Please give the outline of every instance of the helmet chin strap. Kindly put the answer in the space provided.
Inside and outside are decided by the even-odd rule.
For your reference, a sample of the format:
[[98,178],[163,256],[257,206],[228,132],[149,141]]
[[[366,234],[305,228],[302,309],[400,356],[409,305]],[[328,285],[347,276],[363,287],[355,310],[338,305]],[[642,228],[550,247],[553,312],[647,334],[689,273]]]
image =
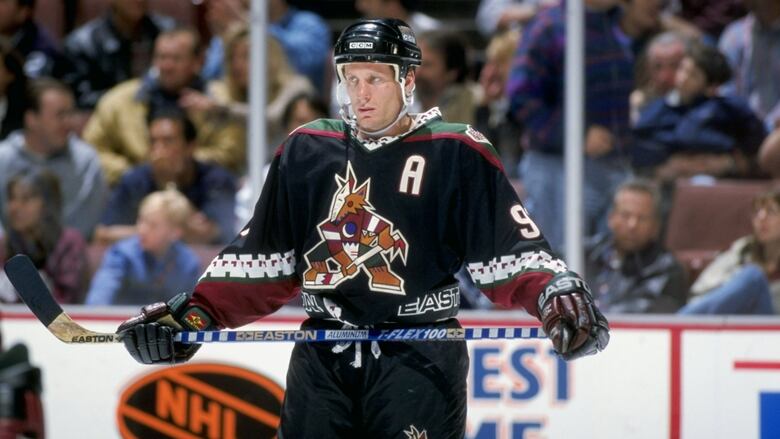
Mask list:
[[[405,91],[405,78],[399,78],[398,83],[400,87],[403,100],[403,105],[395,119],[383,128],[373,131],[368,131],[359,127],[357,123],[357,117],[352,113],[350,108],[351,102],[346,92],[343,79],[337,86],[337,99],[340,105],[339,113],[341,117],[349,126],[353,128],[359,133],[372,138],[380,137],[388,131],[405,116],[406,116],[414,101],[414,87],[408,95]],[[396,76],[398,76],[398,66],[392,65],[396,72]]]

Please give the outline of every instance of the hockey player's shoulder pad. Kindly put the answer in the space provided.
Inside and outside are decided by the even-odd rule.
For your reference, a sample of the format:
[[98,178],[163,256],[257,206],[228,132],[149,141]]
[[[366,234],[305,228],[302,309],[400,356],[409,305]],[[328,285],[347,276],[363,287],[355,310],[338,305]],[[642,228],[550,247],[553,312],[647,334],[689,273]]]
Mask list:
[[440,138],[444,137],[454,139],[476,151],[483,155],[490,163],[502,168],[499,154],[488,138],[469,124],[455,123],[451,123],[440,120],[436,120],[425,126],[433,138],[439,137]]
[[345,131],[345,125],[343,120],[337,119],[318,119],[300,126],[293,131],[290,136],[301,134],[304,134],[318,136],[343,136]]
[[460,137],[463,141],[480,143],[494,148],[488,138],[469,124],[446,122],[440,119],[432,121],[424,127],[432,134],[451,135],[454,137]]

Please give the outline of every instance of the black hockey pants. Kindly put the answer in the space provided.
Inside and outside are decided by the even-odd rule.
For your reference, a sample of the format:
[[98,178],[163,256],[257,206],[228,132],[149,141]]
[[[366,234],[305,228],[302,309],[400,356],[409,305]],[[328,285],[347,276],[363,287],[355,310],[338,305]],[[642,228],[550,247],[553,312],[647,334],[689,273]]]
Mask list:
[[[462,341],[424,341],[420,342],[381,342],[372,346],[372,342],[362,342],[360,346],[331,343],[297,343],[293,351],[287,375],[287,388],[281,416],[279,439],[339,439],[343,438],[400,439],[462,439],[465,435],[467,394],[466,381],[469,365],[466,344]],[[314,319],[303,322],[302,329],[340,329],[341,323]],[[420,328],[439,327],[446,328],[461,327],[456,319],[428,324],[403,326]]]

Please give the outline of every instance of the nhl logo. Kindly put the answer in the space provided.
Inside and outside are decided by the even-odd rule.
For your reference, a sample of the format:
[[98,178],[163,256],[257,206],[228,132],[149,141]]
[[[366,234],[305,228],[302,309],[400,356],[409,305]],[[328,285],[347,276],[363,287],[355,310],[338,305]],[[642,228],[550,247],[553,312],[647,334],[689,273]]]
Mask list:
[[270,439],[276,437],[280,421],[279,416],[284,395],[284,389],[269,378],[247,369],[224,364],[202,363],[182,365],[154,370],[131,383],[121,394],[117,410],[117,427],[122,438],[185,437],[208,437],[230,439],[246,437]]

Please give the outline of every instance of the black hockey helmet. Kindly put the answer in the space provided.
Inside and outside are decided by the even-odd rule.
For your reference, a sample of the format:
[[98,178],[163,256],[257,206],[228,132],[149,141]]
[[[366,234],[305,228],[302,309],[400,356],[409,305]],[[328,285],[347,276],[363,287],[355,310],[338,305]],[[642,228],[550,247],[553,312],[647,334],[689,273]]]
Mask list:
[[347,27],[341,34],[336,42],[334,58],[337,70],[341,76],[340,64],[359,62],[370,62],[394,64],[398,66],[399,81],[404,78],[410,66],[419,66],[422,62],[422,54],[413,31],[410,26],[400,19],[363,19]]

